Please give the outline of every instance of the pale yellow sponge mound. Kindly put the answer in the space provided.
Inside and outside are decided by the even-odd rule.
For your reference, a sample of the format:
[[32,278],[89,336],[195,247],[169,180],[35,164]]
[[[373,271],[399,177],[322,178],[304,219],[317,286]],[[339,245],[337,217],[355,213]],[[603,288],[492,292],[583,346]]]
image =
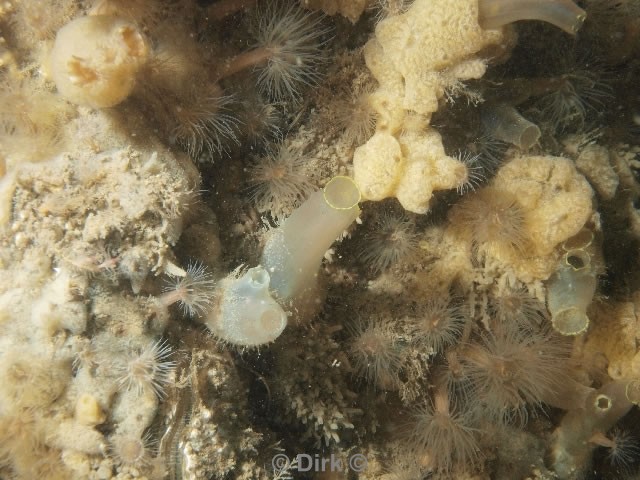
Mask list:
[[364,198],[377,201],[394,195],[398,182],[404,171],[404,160],[399,142],[394,136],[381,132],[374,134],[366,144],[356,149],[353,160],[354,166],[355,181],[358,185]]
[[526,213],[526,235],[529,240],[530,253],[537,256],[546,256],[552,253],[558,245],[577,234],[591,217],[593,210],[593,191],[585,177],[578,172],[573,162],[567,158],[548,156],[526,156],[512,160],[500,169],[494,180],[493,185],[496,189],[508,191],[515,195],[521,207]]
[[99,108],[111,107],[123,101],[133,90],[140,67],[147,61],[149,50],[148,45],[142,33],[136,25],[126,20],[111,16],[100,15],[76,18],[58,31],[49,61],[50,74],[60,94],[72,103]]
[[379,84],[379,88],[370,96],[370,102],[377,115],[376,132],[368,142],[355,150],[354,157],[354,177],[365,198],[373,201],[395,196],[405,209],[415,213],[426,214],[433,191],[459,187],[467,181],[467,170],[463,163],[446,155],[439,134],[428,126],[432,115],[438,108],[438,103],[447,89],[460,90],[462,81],[482,77],[486,70],[486,61],[477,55],[481,50],[501,42],[504,36],[500,30],[483,30],[478,24],[478,11],[477,0],[415,0],[405,13],[388,17],[377,25],[374,37],[365,46],[364,53],[367,66]]
[[502,40],[502,33],[498,30],[484,30],[479,26],[477,0],[416,0],[406,13],[388,18],[379,23],[375,32],[375,39],[368,43],[365,50],[366,64],[380,84],[381,91],[389,92],[391,99],[400,99],[401,105],[388,104],[389,108],[401,108],[423,114],[435,112],[438,107],[438,100],[455,77],[460,80],[479,78],[485,73],[485,62],[472,56],[481,50]]
[[449,224],[447,231],[451,241],[495,275],[507,274],[526,284],[547,279],[557,270],[564,243],[577,234],[593,219],[593,191],[585,178],[579,173],[571,160],[561,157],[543,156],[516,157],[502,167],[489,185],[460,199],[449,212]]
[[95,396],[87,393],[84,393],[77,398],[75,409],[75,417],[78,422],[83,425],[95,426],[101,424],[106,420],[106,416],[98,401]]
[[423,133],[402,135],[399,139],[386,133],[378,132],[363,146],[357,149],[354,154],[354,168],[355,180],[361,190],[363,197],[370,200],[381,200],[388,197],[396,197],[404,208],[415,213],[426,213],[434,190],[456,188],[467,180],[467,169],[461,162],[445,154],[440,135],[435,130],[429,130]]

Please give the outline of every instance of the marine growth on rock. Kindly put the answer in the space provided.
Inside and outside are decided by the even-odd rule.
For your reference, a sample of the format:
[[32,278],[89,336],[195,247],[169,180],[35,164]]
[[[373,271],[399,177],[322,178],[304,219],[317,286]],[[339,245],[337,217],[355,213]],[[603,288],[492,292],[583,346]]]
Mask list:
[[640,38],[640,2],[604,0],[11,0],[0,3],[0,480],[230,480],[321,479],[627,480],[640,476],[640,329],[640,87],[636,81]]

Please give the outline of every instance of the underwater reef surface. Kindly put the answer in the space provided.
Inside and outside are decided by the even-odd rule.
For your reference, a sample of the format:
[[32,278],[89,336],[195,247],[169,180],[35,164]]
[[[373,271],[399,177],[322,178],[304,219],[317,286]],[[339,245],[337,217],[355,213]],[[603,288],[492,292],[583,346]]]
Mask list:
[[419,480],[424,479],[640,479],[640,359],[638,354],[640,293],[640,0],[9,0],[0,3],[0,480],[275,479]]

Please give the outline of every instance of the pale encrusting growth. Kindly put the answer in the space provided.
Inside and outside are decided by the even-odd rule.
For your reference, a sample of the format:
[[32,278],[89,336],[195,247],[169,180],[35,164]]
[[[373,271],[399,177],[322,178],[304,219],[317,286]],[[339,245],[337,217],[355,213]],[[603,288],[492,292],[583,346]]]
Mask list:
[[54,39],[58,30],[78,13],[79,5],[73,0],[44,0],[40,2],[20,2],[14,6],[16,12],[7,20],[17,37],[16,47],[22,50],[28,55],[32,53],[28,51],[40,42],[45,42]]
[[[116,430],[135,444],[155,419],[159,397],[165,397],[169,386],[174,383],[175,358],[169,358],[170,347],[159,340],[166,323],[161,312],[150,305],[147,280],[170,263],[166,255],[181,235],[184,216],[189,210],[192,188],[197,188],[198,177],[157,141],[150,141],[153,151],[117,148],[128,140],[115,134],[113,119],[103,115],[87,113],[82,119],[75,118],[60,130],[68,152],[41,164],[13,164],[13,174],[2,181],[9,185],[16,211],[33,212],[33,216],[7,215],[1,235],[4,243],[8,237],[20,253],[2,267],[14,280],[2,285],[2,343],[0,353],[8,370],[1,371],[6,385],[0,396],[0,421],[8,428],[2,434],[1,475],[16,478],[83,478],[102,467],[109,474],[123,459],[115,455],[107,464],[111,432]],[[24,407],[33,411],[18,425],[10,418],[23,415]],[[51,180],[43,190],[38,186],[44,177]],[[22,430],[21,436],[15,435],[14,427]],[[99,431],[107,423],[110,431]],[[97,459],[92,467],[87,458]],[[70,451],[78,453],[69,461]],[[144,460],[136,468],[148,465]],[[103,146],[94,151],[96,143]]]
[[46,407],[55,401],[64,389],[70,373],[70,366],[68,362],[57,362],[52,364],[40,356],[33,356],[26,360],[17,349],[5,349],[0,357],[2,361],[2,367],[0,371],[0,380],[4,386],[0,395],[0,406],[4,412],[15,409],[33,409]]
[[[44,159],[51,155],[59,152],[65,147],[64,136],[60,134],[62,125],[72,117],[73,111],[65,100],[47,90],[37,81],[21,78],[14,81],[8,81],[0,86],[0,102],[3,106],[0,116],[0,139],[4,168],[30,160],[39,158]],[[39,133],[35,138],[34,132]]]

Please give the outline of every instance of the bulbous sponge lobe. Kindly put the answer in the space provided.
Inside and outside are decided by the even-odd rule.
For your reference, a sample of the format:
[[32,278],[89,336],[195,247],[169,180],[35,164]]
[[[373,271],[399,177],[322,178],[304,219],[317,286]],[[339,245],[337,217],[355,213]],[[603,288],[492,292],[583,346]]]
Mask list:
[[478,0],[415,0],[405,13],[385,19],[377,25],[374,39],[368,42],[365,51],[366,64],[380,85],[377,95],[385,97],[386,103],[380,104],[379,113],[383,119],[393,115],[393,110],[400,108],[423,114],[428,114],[438,109],[438,98],[442,97],[444,88],[449,82],[441,74],[449,69],[455,78],[463,79],[478,78],[484,74],[485,66],[472,56],[486,47],[499,43],[502,39],[502,34],[499,30],[484,31],[478,23]]
[[573,162],[566,158],[547,156],[527,156],[513,159],[501,168],[490,185],[462,199],[449,213],[450,232],[473,245],[473,252],[491,257],[514,271],[520,280],[526,283],[535,279],[546,280],[557,270],[556,248],[565,241],[577,234],[586,224],[593,212],[593,192],[587,180],[577,171]]
[[356,149],[354,155],[354,179],[365,199],[378,201],[390,197],[395,197],[406,210],[416,213],[423,214],[427,212],[434,191],[456,188],[467,182],[468,172],[464,164],[456,159],[446,155],[440,135],[432,128],[420,134],[407,133],[399,139],[387,133],[377,132],[362,146]]
[[72,103],[99,108],[111,107],[123,101],[133,90],[139,69],[147,60],[149,49],[146,40],[136,25],[117,17],[101,15],[76,18],[59,30],[50,57],[50,73],[60,94]]
[[565,158],[548,156],[529,156],[514,159],[501,168],[493,182],[493,187],[499,190],[507,191],[516,196],[527,217],[527,227],[526,232],[533,254],[541,256],[548,255],[560,244],[578,233],[583,227],[591,215],[593,208],[592,202],[593,192],[587,180],[577,171],[573,162]]

